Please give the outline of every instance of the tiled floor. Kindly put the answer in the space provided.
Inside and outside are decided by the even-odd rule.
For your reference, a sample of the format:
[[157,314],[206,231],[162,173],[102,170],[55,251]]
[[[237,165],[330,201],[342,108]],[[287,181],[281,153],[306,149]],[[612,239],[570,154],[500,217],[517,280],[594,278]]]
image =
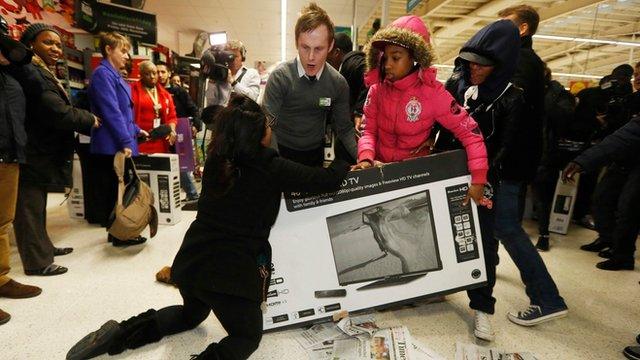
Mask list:
[[[22,300],[0,299],[0,308],[12,314],[12,321],[0,327],[0,359],[63,359],[67,351],[77,340],[109,319],[122,320],[150,308],[157,308],[177,303],[180,298],[176,289],[154,282],[155,271],[170,263],[180,244],[183,234],[196,213],[186,213],[181,223],[174,226],[162,226],[157,237],[143,246],[119,250],[107,244],[104,230],[67,217],[66,206],[58,206],[63,198],[59,195],[50,195],[48,221],[50,234],[56,246],[74,246],[74,253],[57,259],[56,263],[69,267],[68,274],[49,278],[24,276],[15,246],[12,255],[13,276],[16,280],[43,287],[43,293],[39,297]],[[510,323],[504,314],[512,308],[523,308],[528,304],[517,270],[506,253],[502,249],[495,295],[498,300],[493,322],[497,332],[497,339],[492,345],[502,349],[528,351],[537,355],[539,359],[622,359],[621,351],[624,346],[632,344],[640,328],[640,271],[607,272],[595,269],[594,265],[598,259],[596,255],[578,250],[579,245],[591,241],[596,233],[577,227],[571,229],[569,236],[552,236],[552,250],[542,255],[571,311],[567,318],[531,328],[524,328]],[[454,359],[455,341],[474,342],[472,334],[472,315],[467,306],[468,299],[464,293],[447,296],[447,302],[399,308],[377,313],[378,322],[383,325],[406,325],[414,337],[449,359]],[[128,351],[111,359],[188,359],[190,354],[199,353],[212,341],[225,334],[213,315],[207,321],[193,331],[171,337],[134,351]],[[293,330],[265,334],[258,350],[250,359],[306,359],[307,355],[292,338]],[[527,228],[535,236],[535,224],[528,222]]]

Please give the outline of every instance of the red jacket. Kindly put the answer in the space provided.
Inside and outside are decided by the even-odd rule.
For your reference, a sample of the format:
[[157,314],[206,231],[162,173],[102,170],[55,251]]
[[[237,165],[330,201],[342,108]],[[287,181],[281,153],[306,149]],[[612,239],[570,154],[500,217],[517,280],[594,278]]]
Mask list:
[[[358,144],[358,161],[367,160],[378,160],[382,162],[391,162],[403,160],[412,157],[428,155],[428,147],[417,154],[411,154],[427,140],[436,121],[449,130],[461,141],[467,152],[469,170],[472,176],[472,183],[485,184],[488,165],[487,154],[482,135],[476,123],[445,89],[441,83],[436,80],[435,69],[428,68],[418,70],[395,82],[388,81],[376,82],[371,86],[364,106],[365,130]],[[371,70],[366,77],[369,83],[378,78],[378,70]]]
[[[141,81],[131,83],[132,97],[134,106],[133,110],[135,123],[143,130],[149,132],[153,129],[155,114],[153,101]],[[174,103],[171,94],[167,91],[158,83],[155,88],[158,94],[158,101],[161,106],[159,113],[161,124],[177,124],[177,118]],[[139,151],[142,153],[170,153],[168,140],[162,139],[157,140],[149,140],[139,145]]]

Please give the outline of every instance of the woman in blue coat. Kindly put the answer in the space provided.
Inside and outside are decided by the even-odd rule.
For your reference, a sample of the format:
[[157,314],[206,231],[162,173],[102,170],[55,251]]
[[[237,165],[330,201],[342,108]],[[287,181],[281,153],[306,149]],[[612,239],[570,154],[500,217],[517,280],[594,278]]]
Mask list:
[[[92,131],[90,149],[92,156],[92,170],[89,178],[95,189],[100,189],[98,193],[91,194],[97,217],[103,227],[107,227],[109,217],[116,201],[118,180],[113,169],[113,159],[116,152],[123,151],[127,157],[138,156],[137,136],[148,136],[147,132],[139,128],[135,123],[133,117],[133,106],[129,84],[121,76],[119,70],[125,66],[129,56],[130,44],[124,36],[113,31],[100,36],[100,50],[104,58],[93,72],[88,92],[92,112],[102,119],[102,127]],[[146,239],[140,236],[135,239],[117,239],[109,235],[109,240],[114,246],[142,244]]]

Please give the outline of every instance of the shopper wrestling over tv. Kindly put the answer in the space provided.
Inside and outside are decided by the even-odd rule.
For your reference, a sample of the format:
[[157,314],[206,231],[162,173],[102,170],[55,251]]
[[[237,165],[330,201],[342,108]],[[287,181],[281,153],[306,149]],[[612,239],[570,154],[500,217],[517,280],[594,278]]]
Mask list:
[[229,336],[209,345],[196,359],[247,359],[258,347],[262,334],[262,315],[260,304],[265,298],[269,286],[271,254],[268,238],[279,209],[282,191],[316,192],[337,190],[349,167],[347,163],[336,159],[329,168],[313,168],[280,158],[275,150],[267,147],[271,140],[271,123],[256,103],[245,96],[233,95],[228,106],[219,113],[215,122],[216,129],[210,145],[196,219],[189,228],[172,266],[172,280],[177,284],[185,304],[170,306],[156,311],[152,309],[121,322],[110,320],[99,329],[79,341],[67,354],[67,359],[76,360],[87,359],[106,353],[113,355],[159,341],[162,337],[192,329],[205,320],[212,309]]
[[476,123],[436,79],[435,69],[431,67],[432,54],[429,44],[430,34],[421,18],[414,16],[403,16],[374,35],[366,49],[368,72],[364,79],[370,87],[364,107],[365,127],[363,135],[358,143],[358,164],[353,167],[359,169],[369,168],[375,164],[399,161],[429,154],[428,141],[432,127],[438,122],[448,129],[462,142],[467,152],[468,164],[472,179],[472,184],[469,189],[469,198],[473,198],[479,205],[483,198],[483,192],[488,167],[487,156],[482,134]]

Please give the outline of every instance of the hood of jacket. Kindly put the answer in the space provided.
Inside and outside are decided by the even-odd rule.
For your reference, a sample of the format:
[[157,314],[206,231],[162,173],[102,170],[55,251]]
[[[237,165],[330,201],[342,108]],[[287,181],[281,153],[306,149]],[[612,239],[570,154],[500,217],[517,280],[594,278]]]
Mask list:
[[366,54],[367,72],[372,72],[377,71],[385,44],[392,44],[400,46],[410,50],[414,59],[422,69],[428,68],[431,64],[433,57],[432,50],[430,46],[430,33],[423,21],[417,16],[410,15],[401,17],[396,20],[385,28],[380,30],[371,38],[369,43],[365,46],[364,51]]
[[[482,102],[487,104],[492,102],[500,96],[508,85],[516,70],[521,43],[517,27],[509,20],[499,20],[486,26],[479,31],[461,48],[460,53],[465,52],[471,52],[490,59],[495,63],[493,72],[487,78],[483,83],[478,86],[477,96]],[[473,85],[470,82],[470,70],[468,61],[458,57],[455,61],[456,70],[462,72],[462,77],[457,90],[459,98],[463,98],[463,94]]]

